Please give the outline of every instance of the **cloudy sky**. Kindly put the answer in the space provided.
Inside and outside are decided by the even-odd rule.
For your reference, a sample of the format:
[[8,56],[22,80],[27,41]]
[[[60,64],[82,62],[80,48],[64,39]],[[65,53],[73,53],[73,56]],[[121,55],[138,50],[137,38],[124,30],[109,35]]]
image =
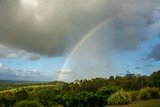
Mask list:
[[160,0],[0,0],[0,79],[21,80],[27,80],[48,81],[57,80],[72,81],[76,79],[88,79],[98,77],[103,77],[107,78],[111,75],[124,75],[128,72],[137,74],[148,75],[154,71],[160,69]]

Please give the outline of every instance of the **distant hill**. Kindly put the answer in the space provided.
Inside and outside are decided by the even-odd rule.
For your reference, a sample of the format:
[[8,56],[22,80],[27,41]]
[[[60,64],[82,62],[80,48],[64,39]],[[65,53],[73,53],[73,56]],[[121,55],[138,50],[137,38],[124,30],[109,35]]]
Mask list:
[[3,83],[9,83],[20,84],[23,83],[21,84],[26,83],[44,83],[44,81],[35,81],[23,80],[0,80],[0,84]]

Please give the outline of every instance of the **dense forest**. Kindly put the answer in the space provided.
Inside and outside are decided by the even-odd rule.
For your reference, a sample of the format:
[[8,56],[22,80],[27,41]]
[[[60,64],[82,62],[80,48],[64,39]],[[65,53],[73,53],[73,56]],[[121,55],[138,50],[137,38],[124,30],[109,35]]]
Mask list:
[[77,80],[73,82],[69,83],[64,82],[60,81],[57,81],[45,83],[18,83],[18,84],[2,82],[0,84],[0,107],[25,107],[24,105],[28,105],[27,107],[44,107],[42,106],[49,107],[83,107],[101,107],[109,105],[117,105],[128,104],[134,101],[153,99],[159,99],[160,97],[160,70],[152,73],[151,75],[147,76],[138,75],[132,74],[127,74],[124,76],[110,76],[108,79],[104,78],[98,78],[87,80]]

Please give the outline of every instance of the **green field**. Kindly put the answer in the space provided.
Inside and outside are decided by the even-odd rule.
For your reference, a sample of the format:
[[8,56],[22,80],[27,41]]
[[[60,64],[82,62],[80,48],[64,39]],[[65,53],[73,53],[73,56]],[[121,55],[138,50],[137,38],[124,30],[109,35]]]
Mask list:
[[108,107],[160,107],[160,99],[152,99],[154,100],[141,101],[137,101],[127,105],[121,105],[107,106]]

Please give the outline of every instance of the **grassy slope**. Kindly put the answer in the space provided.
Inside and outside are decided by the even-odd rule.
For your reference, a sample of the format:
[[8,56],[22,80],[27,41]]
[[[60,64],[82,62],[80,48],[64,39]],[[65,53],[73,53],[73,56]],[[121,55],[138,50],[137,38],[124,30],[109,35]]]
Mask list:
[[34,85],[30,86],[27,86],[16,88],[6,90],[0,91],[0,93],[6,92],[9,91],[13,92],[14,91],[18,89],[27,88],[34,88],[47,87],[56,87],[56,85]]
[[107,106],[108,107],[160,107],[160,99],[154,99],[153,100],[141,101],[137,101],[132,103],[132,104],[125,105],[121,105]]

